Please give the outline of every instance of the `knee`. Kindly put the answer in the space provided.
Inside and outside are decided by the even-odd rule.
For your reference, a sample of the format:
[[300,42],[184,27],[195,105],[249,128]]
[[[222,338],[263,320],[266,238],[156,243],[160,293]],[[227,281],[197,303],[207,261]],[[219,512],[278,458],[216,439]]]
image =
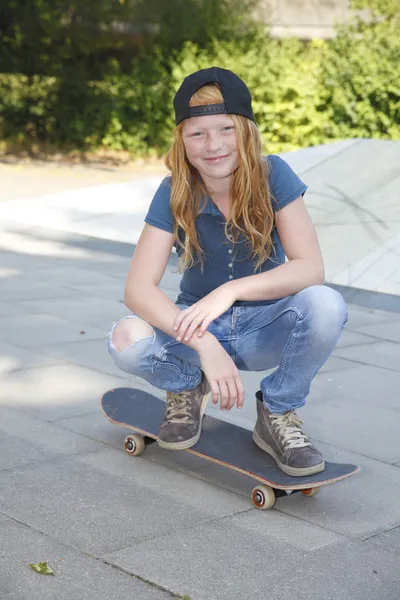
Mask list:
[[115,350],[120,352],[140,341],[149,338],[154,338],[155,333],[152,327],[145,321],[139,317],[135,316],[128,316],[130,317],[125,317],[119,321],[112,332],[111,343]]
[[341,294],[329,287],[320,285],[316,285],[305,289],[299,294],[301,297],[301,309],[305,317],[309,319],[313,330],[317,332],[331,333],[340,332],[346,323],[348,318],[346,305]]

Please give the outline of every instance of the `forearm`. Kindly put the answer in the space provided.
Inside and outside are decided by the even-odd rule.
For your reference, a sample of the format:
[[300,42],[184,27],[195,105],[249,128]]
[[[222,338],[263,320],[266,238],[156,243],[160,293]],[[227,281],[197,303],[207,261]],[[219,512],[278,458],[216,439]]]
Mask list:
[[249,301],[272,300],[289,296],[294,294],[312,285],[319,285],[324,283],[324,271],[323,264],[313,263],[304,259],[294,259],[285,263],[266,272],[238,279],[224,284],[233,287],[236,301]]
[[[159,288],[154,285],[140,286],[140,293],[135,294],[126,289],[124,296],[124,303],[129,309],[154,327],[156,327],[175,339],[178,333],[172,329],[176,316],[180,311],[178,307]],[[216,341],[215,337],[207,331],[200,339],[195,334],[189,342],[181,342],[192,348],[198,352],[208,344]]]

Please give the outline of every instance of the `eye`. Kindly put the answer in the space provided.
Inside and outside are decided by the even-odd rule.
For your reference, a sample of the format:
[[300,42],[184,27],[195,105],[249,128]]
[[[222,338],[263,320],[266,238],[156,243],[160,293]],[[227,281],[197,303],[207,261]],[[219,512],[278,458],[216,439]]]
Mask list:
[[203,132],[195,132],[191,134],[190,137],[198,137],[204,134],[201,133]]
[[223,127],[223,131],[230,131],[234,129],[234,126],[232,125],[228,126]]

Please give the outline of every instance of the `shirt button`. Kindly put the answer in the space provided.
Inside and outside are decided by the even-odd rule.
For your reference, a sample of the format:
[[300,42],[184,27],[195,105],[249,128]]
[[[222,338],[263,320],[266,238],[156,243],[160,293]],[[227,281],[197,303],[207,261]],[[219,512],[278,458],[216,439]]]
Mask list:
[[229,275],[229,279],[233,279],[233,276],[231,275]]
[[231,254],[232,254],[233,250],[232,249],[228,249],[228,253]]
[[233,263],[229,263],[228,266],[228,267],[232,268],[233,267]]

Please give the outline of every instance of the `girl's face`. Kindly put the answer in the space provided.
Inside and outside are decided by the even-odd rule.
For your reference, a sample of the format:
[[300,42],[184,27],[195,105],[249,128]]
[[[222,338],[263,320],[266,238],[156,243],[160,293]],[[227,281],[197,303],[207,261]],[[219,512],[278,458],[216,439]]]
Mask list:
[[211,180],[222,179],[230,177],[239,165],[239,155],[235,125],[232,119],[226,114],[210,115],[190,118],[185,120],[183,124],[183,139],[188,160],[199,172],[206,186],[208,181],[212,184]]

